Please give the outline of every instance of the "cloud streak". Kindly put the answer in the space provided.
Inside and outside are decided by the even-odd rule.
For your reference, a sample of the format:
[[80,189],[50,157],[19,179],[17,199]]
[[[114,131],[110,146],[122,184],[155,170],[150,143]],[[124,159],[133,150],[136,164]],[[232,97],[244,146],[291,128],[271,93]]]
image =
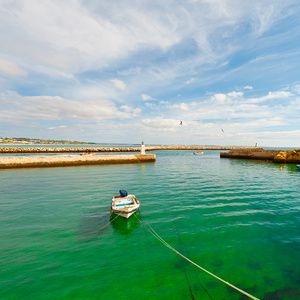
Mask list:
[[98,100],[79,102],[58,97],[42,96],[23,97],[13,92],[11,92],[4,94],[0,94],[0,96],[2,107],[1,115],[7,119],[11,116],[12,121],[17,114],[19,119],[48,120],[60,120],[67,119],[89,121],[97,121],[107,119],[126,119],[137,115],[140,113],[140,109],[136,109],[128,106],[122,106],[118,108],[113,102],[106,100]]
[[[284,9],[288,4],[281,3],[276,5],[268,1],[253,1],[247,4],[234,1],[189,1],[184,4],[176,1],[166,1],[152,5],[146,1],[143,5],[137,1],[130,5],[127,1],[101,2],[92,1],[87,5],[78,0],[60,2],[56,0],[45,3],[35,0],[19,1],[11,0],[10,4],[2,5],[2,22],[13,25],[14,34],[19,40],[20,47],[16,49],[14,41],[10,37],[10,33],[6,31],[1,32],[6,52],[18,54],[22,52],[28,63],[35,61],[37,65],[45,65],[68,72],[91,67],[103,67],[115,60],[127,58],[138,51],[146,51],[150,50],[167,51],[178,45],[188,42],[197,47],[191,49],[191,54],[198,53],[205,59],[216,60],[240,48],[238,41],[233,38],[239,29],[251,39],[260,36],[270,29],[272,25],[287,16],[290,12]],[[250,27],[244,27],[236,25],[249,23]],[[36,50],[31,51],[31,44]]]
[[122,81],[118,79],[112,79],[111,82],[114,83],[114,86],[119,89],[121,90],[125,90],[126,88],[126,84]]
[[23,70],[15,63],[5,60],[0,59],[0,75],[2,75],[12,77],[14,78],[27,75],[27,73]]

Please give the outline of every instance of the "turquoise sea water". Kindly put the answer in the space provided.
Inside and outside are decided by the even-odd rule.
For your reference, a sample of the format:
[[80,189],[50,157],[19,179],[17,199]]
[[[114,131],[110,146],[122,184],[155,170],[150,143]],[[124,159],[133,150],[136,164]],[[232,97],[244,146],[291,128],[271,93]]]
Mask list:
[[[199,265],[234,285],[261,299],[300,299],[300,174],[295,165],[284,165],[256,161],[221,159],[218,151],[204,151],[204,155],[193,155],[191,151],[155,151],[157,163],[123,165],[5,170],[0,170],[0,253],[0,299],[191,299],[192,294],[195,299],[249,299],[240,293],[197,268],[167,248],[147,231],[143,224],[148,224],[170,245]],[[141,210],[137,215],[141,223],[133,216],[127,221],[118,217],[113,223],[109,211],[112,196],[118,193],[119,189],[125,189],[136,196],[141,202]]]

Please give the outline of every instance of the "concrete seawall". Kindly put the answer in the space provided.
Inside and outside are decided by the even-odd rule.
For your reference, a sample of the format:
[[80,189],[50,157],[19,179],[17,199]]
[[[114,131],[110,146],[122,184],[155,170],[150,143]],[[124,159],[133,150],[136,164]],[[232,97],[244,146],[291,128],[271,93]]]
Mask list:
[[242,149],[233,149],[228,152],[220,152],[220,157],[223,158],[229,158],[246,159],[269,160],[274,162],[283,163],[300,163],[300,151],[299,149],[289,150],[266,150],[262,148],[244,148]]
[[152,154],[148,155],[131,154],[127,155],[82,155],[84,156],[76,155],[68,155],[46,156],[24,156],[4,157],[0,158],[0,169],[22,168],[43,167],[56,167],[69,166],[92,165],[119,164],[145,163],[152,162],[156,162],[156,156]]
[[281,150],[265,150],[262,148],[246,148],[242,149],[235,149],[231,150],[228,152],[221,152],[220,155],[221,158],[232,158],[251,159],[260,159],[264,160],[268,159],[269,160],[273,160],[274,158]]

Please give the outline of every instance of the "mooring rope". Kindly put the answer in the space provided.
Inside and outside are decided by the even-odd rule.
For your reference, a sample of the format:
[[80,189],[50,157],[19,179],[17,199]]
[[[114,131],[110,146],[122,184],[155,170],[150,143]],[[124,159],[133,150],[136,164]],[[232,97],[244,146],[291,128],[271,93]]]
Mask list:
[[122,212],[118,213],[120,214],[116,214],[118,215],[105,225],[95,231],[88,234],[86,235],[90,235],[95,233],[105,228],[106,227],[119,217]]
[[187,283],[188,283],[188,287],[191,295],[191,299],[195,300],[195,298],[192,292],[191,285],[187,276],[185,268],[184,267],[184,271]]
[[149,228],[147,228],[141,220],[134,214],[134,215],[137,219],[147,230],[149,232],[162,243],[171,250],[189,262],[205,272],[210,275],[229,286],[243,294],[250,298],[254,300],[259,300],[259,298],[257,298],[239,288],[228,282],[215,275],[199,265],[194,262],[185,256],[175,249],[162,238],[158,235],[154,229],[146,222],[146,223]]

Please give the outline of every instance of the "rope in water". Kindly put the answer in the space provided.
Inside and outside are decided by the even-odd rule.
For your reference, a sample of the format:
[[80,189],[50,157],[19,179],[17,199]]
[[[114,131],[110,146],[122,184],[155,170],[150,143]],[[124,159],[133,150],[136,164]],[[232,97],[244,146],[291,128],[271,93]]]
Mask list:
[[185,268],[184,267],[184,271],[187,283],[188,283],[188,287],[191,295],[191,299],[195,300],[195,298],[192,292],[191,286],[187,276]]
[[[186,269],[183,264],[183,268],[185,275],[186,279],[188,282],[189,287],[191,292],[191,298],[194,299],[193,297],[195,296],[192,295],[191,286],[189,282],[187,274]],[[210,294],[209,293],[201,283],[199,280],[198,282],[201,287],[211,300],[213,300]],[[180,239],[180,237],[177,229],[177,234],[179,241]]]
[[[95,233],[103,229],[113,222],[115,220],[123,213],[126,211],[122,211],[119,213],[114,212],[117,216],[114,218],[109,222],[105,225],[95,231],[92,232],[86,235],[90,235]],[[112,213],[112,209],[111,208],[110,213]]]
[[118,213],[120,214],[116,214],[118,215],[109,222],[107,224],[100,228],[95,231],[92,232],[86,235],[90,235],[95,233],[103,229],[113,222],[115,220],[120,216],[122,212]]
[[146,222],[144,223],[146,223],[148,227],[146,227],[142,221],[134,214],[134,215],[138,220],[147,230],[149,232],[157,239],[167,247],[174,252],[189,262],[205,272],[210,275],[229,286],[243,294],[250,298],[255,300],[259,300],[259,299],[244,291],[226,281],[215,275],[197,264],[179,252],[170,245],[162,238],[158,235],[154,229]]

